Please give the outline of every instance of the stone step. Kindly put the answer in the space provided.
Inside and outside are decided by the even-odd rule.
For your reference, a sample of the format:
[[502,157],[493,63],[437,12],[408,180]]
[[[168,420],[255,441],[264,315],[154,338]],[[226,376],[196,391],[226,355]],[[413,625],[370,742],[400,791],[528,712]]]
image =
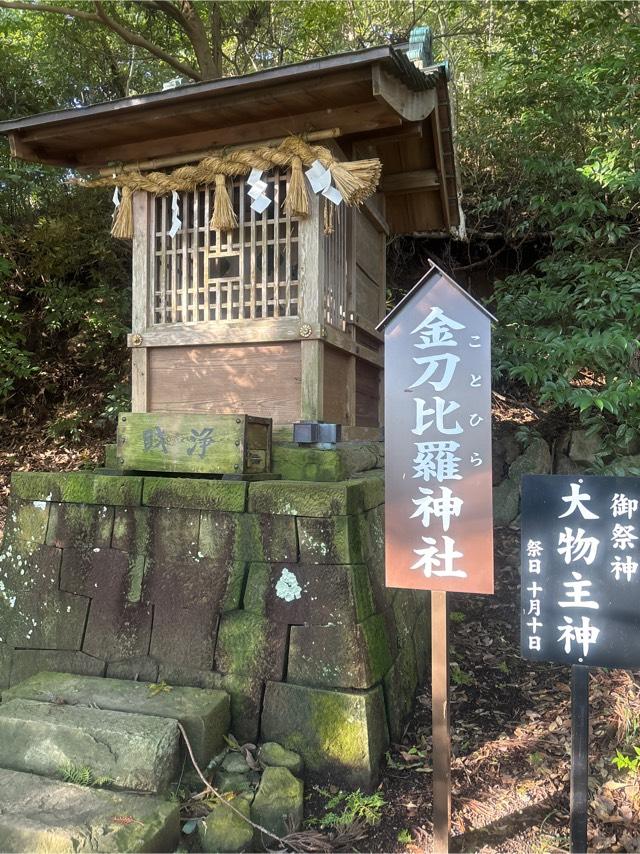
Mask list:
[[179,837],[179,805],[154,796],[109,791],[60,782],[17,771],[0,770],[0,851],[5,852],[75,852],[167,852],[175,850]]
[[83,773],[90,781],[103,780],[103,785],[144,792],[163,792],[177,775],[179,756],[179,732],[175,720],[154,716],[54,703],[45,703],[17,698],[0,704],[0,768],[32,773],[60,780],[67,774]]
[[198,763],[204,769],[211,759],[224,748],[230,720],[230,696],[223,691],[188,687],[164,686],[143,682],[51,672],[41,672],[3,692],[2,696],[3,702],[16,698],[75,706],[90,706],[94,708],[145,715],[151,715],[178,720],[185,729]]

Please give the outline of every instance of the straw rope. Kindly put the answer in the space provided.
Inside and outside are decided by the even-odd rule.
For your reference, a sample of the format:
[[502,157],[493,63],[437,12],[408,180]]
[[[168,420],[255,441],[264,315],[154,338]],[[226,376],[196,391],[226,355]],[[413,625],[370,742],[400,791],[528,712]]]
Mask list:
[[358,205],[375,192],[380,179],[381,164],[378,159],[345,162],[337,160],[328,148],[309,144],[299,137],[288,137],[276,147],[263,146],[233,151],[228,154],[206,156],[196,164],[182,166],[170,172],[153,171],[145,173],[138,171],[115,173],[111,176],[77,181],[84,187],[97,187],[115,186],[122,188],[122,199],[115,216],[112,231],[114,237],[129,238],[133,236],[133,192],[144,191],[160,196],[173,192],[192,192],[199,186],[214,185],[214,203],[210,226],[214,230],[230,230],[238,226],[228,189],[227,179],[247,175],[254,168],[268,170],[275,168],[291,169],[291,176],[285,206],[290,215],[302,218],[308,217],[310,208],[307,188],[302,167],[310,167],[316,159],[331,172],[333,182],[348,206]]

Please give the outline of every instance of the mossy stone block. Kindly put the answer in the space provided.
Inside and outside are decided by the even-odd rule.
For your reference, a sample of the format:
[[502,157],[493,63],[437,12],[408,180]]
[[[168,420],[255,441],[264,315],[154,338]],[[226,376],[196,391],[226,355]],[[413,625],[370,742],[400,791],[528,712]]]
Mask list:
[[346,564],[363,562],[363,556],[358,516],[334,516],[332,517],[298,517],[296,521],[301,563],[320,564]]
[[13,647],[5,643],[0,643],[0,691],[10,686],[10,678],[13,656],[14,652]]
[[111,542],[114,514],[114,508],[106,505],[95,506],[90,504],[52,503],[50,511],[50,517],[46,540],[47,544],[62,548],[108,548]]
[[8,545],[0,555],[0,640],[20,648],[79,650],[81,645],[89,602],[88,598],[73,595],[58,590],[61,556],[62,552],[55,547],[43,545],[35,546],[18,541]]
[[[0,817],[0,849],[4,852],[47,852],[51,854],[66,852],[97,851],[114,854],[118,852],[149,852],[174,851],[180,835],[179,804],[156,796],[133,794],[79,786],[16,771],[0,770],[0,802],[2,806]],[[126,824],[115,822],[114,817],[130,816],[132,821]]]
[[262,720],[262,737],[268,741],[275,741],[300,754],[304,760],[307,773],[324,779],[328,777],[342,785],[370,790],[377,782],[380,762],[388,745],[388,735],[383,695],[380,686],[362,692],[330,691],[287,683],[269,682],[266,687]]
[[[217,854],[224,852],[233,853],[251,851],[253,836],[253,827],[239,816],[225,803],[217,803],[206,817],[198,826],[198,834],[201,850],[206,853]],[[234,797],[228,802],[239,812],[248,819],[250,815],[250,800],[242,796]]]
[[292,481],[332,482],[344,480],[347,475],[340,453],[334,449],[317,449],[301,447],[295,444],[275,444],[272,449],[272,472],[281,476],[283,480]]
[[242,481],[228,481],[208,479],[156,477],[144,477],[142,503],[149,506],[189,508],[193,509],[230,511],[240,513],[244,511],[246,503],[247,483]]
[[44,501],[26,501],[18,499],[12,497],[9,503],[4,530],[4,544],[20,540],[34,544],[41,544],[45,543],[51,505]]
[[284,516],[272,516],[267,514],[208,512],[202,512],[200,525],[199,552],[204,556],[218,562],[237,561],[297,561],[297,537],[294,519]]
[[[287,768],[281,767],[267,766],[263,772],[259,787],[251,805],[251,817],[253,821],[279,837],[285,836],[290,832],[298,830],[302,824],[304,808],[304,786],[301,780],[297,779]],[[264,848],[271,848],[274,841],[256,828],[254,838],[257,845]]]
[[113,548],[143,556],[150,554],[152,534],[151,523],[151,511],[144,507],[116,507],[114,511],[114,520],[111,544]]
[[18,698],[0,704],[0,767],[35,773],[48,777],[57,777],[65,765],[89,766],[96,776],[110,777],[115,787],[146,792],[165,791],[178,770],[179,732],[175,721],[156,716],[125,713],[84,706],[41,702]]
[[415,620],[413,637],[414,641],[418,679],[420,684],[424,683],[429,666],[430,653],[431,649],[431,627],[429,603],[429,594],[418,591],[419,597],[417,601],[417,611]]
[[270,620],[288,625],[297,624],[321,625],[330,624],[352,624],[367,618],[373,611],[371,592],[365,567],[356,565],[318,565],[283,563],[251,563],[244,595],[244,609],[268,616]]
[[21,698],[42,702],[50,702],[52,698],[60,698],[70,705],[95,705],[100,709],[177,720],[184,726],[198,762],[204,766],[223,749],[229,725],[229,696],[220,690],[205,690],[189,687],[174,687],[167,691],[157,691],[152,683],[138,682],[106,678],[96,678],[65,673],[40,672],[21,684],[16,685],[3,694],[3,699]]
[[288,681],[318,687],[356,689],[367,689],[378,683],[392,665],[384,622],[380,615],[373,615],[361,624],[314,626],[291,626],[287,676]]
[[304,764],[299,754],[284,747],[276,742],[267,742],[260,746],[258,753],[258,761],[264,766],[286,767],[295,777],[301,777],[304,768]]
[[240,742],[255,742],[258,736],[258,732],[264,683],[260,678],[254,678],[232,673],[224,674],[211,670],[200,669],[184,665],[177,665],[160,662],[158,670],[158,680],[166,682],[170,685],[214,689],[226,692],[230,698],[231,715],[230,730]]
[[384,487],[381,479],[370,478],[332,483],[316,482],[266,481],[249,484],[249,510],[253,512],[286,515],[316,517],[326,517],[347,515],[366,511],[384,500]]
[[215,653],[216,669],[225,674],[231,673],[257,677],[265,680],[282,678],[286,651],[286,627],[271,622],[258,614],[238,610],[224,613],[220,620]]
[[286,480],[297,481],[333,482],[344,480],[360,472],[366,472],[381,467],[384,453],[382,443],[358,442],[348,442],[329,449],[324,449],[301,447],[295,444],[275,443],[272,452],[272,471]]
[[101,677],[105,675],[105,662],[80,651],[64,650],[16,649],[13,655],[10,680],[11,686],[15,686],[42,672],[56,671],[61,673]]
[[144,655],[140,656],[133,656],[122,659],[107,662],[106,676],[109,678],[149,682],[156,682],[158,678],[158,662],[151,656]]
[[388,723],[392,740],[399,741],[402,736],[404,723],[412,709],[414,696],[418,681],[416,658],[413,644],[409,644],[401,649],[396,660],[385,676],[383,684]]
[[74,503],[114,505],[140,505],[142,496],[142,476],[102,475],[89,472],[67,472],[61,473],[39,472],[14,472],[11,479],[11,492],[18,498],[29,500],[50,501]]

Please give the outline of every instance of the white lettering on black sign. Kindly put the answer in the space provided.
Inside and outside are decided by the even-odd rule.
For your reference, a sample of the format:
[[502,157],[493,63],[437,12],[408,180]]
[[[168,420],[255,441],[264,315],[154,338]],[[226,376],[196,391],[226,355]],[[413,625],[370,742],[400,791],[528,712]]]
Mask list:
[[524,476],[522,494],[522,520],[521,649],[523,657],[534,660],[626,668],[640,667],[640,479],[599,476],[552,476]]

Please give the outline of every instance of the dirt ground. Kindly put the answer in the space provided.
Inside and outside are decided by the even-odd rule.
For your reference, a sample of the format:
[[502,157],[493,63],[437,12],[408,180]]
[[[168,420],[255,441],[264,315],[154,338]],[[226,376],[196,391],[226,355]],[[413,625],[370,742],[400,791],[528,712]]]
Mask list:
[[[450,595],[451,712],[453,761],[452,774],[452,850],[463,852],[549,852],[569,850],[570,670],[564,666],[534,665],[519,657],[519,532],[499,528],[495,533],[496,591],[494,596]],[[638,771],[619,770],[611,763],[617,749],[634,757],[633,745],[640,745],[640,680],[629,672],[593,670],[590,683],[591,701],[589,851],[640,851],[640,792]],[[432,785],[430,692],[427,684],[418,694],[415,714],[408,724],[402,743],[390,751],[380,790],[386,803],[379,826],[372,828],[358,850],[384,852],[431,850],[431,789]],[[413,842],[399,842],[407,837],[407,830]]]

